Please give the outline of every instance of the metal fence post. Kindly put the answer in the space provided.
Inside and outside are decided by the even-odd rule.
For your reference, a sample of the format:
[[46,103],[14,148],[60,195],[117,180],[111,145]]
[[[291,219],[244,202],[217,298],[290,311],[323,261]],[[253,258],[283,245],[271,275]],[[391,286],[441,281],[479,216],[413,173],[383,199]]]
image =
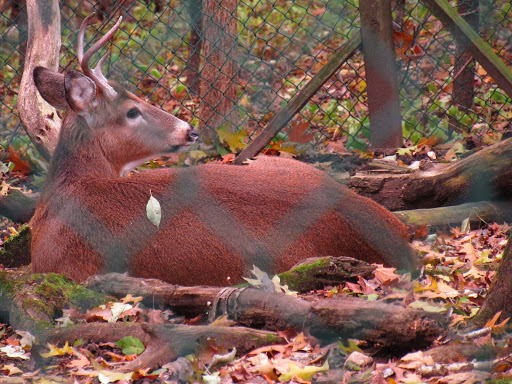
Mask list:
[[360,8],[362,43],[365,66],[370,124],[370,141],[373,148],[397,148],[402,146],[403,140],[402,135],[399,93],[397,82],[392,23],[391,6],[391,0],[360,0]]

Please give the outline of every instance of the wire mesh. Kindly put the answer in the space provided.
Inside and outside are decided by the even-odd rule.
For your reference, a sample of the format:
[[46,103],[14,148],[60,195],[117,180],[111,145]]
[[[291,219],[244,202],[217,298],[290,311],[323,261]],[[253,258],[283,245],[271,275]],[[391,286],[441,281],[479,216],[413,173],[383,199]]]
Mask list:
[[[154,1],[114,0],[82,1],[67,0],[61,3],[62,21],[62,46],[60,63],[63,70],[75,68],[77,64],[75,52],[77,32],[82,19],[93,11],[97,12],[95,24],[87,30],[86,41],[92,41],[120,13],[126,16],[120,32],[115,36],[105,72],[128,89],[201,128],[204,136],[212,129],[244,130],[250,138],[263,129],[277,112],[313,77],[339,47],[354,33],[359,33],[358,0],[262,0]],[[452,34],[420,1],[396,0],[393,10],[397,60],[397,69],[399,73],[404,137],[414,142],[434,135],[442,140],[471,136],[474,140],[497,141],[510,130],[511,103],[509,97],[499,89],[482,67],[459,49]],[[299,140],[304,131],[313,144],[322,145],[328,141],[339,140],[348,148],[364,150],[368,146],[369,126],[364,63],[358,52],[340,68],[288,125],[276,148],[283,149],[287,141]],[[4,149],[26,147],[29,141],[21,126],[16,109],[17,95],[22,73],[27,34],[25,4],[20,0],[2,0],[0,20],[0,146]],[[454,5],[507,64],[511,64],[512,7],[509,1],[467,0]],[[462,81],[459,76],[467,68],[471,68],[471,79]],[[464,92],[470,94],[469,102],[461,96]]]

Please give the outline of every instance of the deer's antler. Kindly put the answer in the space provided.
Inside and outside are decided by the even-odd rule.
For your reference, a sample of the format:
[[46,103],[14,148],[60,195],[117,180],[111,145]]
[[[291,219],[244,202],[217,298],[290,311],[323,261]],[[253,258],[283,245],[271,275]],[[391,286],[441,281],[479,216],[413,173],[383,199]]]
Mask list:
[[109,85],[107,80],[101,71],[101,67],[104,61],[109,54],[109,52],[103,56],[98,63],[95,69],[90,68],[89,63],[91,57],[110,40],[118,29],[122,21],[122,16],[120,16],[117,22],[106,34],[84,53],[84,41],[85,29],[89,23],[89,20],[95,15],[92,13],[84,19],[79,30],[78,41],[78,60],[83,73],[91,79],[102,92],[106,96],[112,100],[116,95],[115,90]]

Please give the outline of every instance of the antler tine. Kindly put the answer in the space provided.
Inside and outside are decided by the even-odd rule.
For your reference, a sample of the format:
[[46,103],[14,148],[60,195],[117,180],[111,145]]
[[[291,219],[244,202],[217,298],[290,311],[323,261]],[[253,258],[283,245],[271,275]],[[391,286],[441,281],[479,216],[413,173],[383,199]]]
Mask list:
[[84,53],[84,40],[85,30],[89,23],[89,21],[95,14],[95,12],[93,12],[87,16],[82,22],[79,30],[78,39],[77,55],[80,66],[82,66],[83,59]]
[[102,66],[106,59],[110,56],[111,52],[110,49],[106,54],[101,57],[93,71],[96,76],[103,82],[107,82],[108,81],[105,77],[102,72]]
[[84,74],[93,80],[94,82],[107,96],[115,94],[114,90],[107,84],[107,80],[101,72],[101,66],[108,54],[102,57],[95,70],[92,70],[89,65],[89,62],[92,56],[110,40],[118,29],[122,21],[122,16],[120,16],[116,24],[99,40],[86,52],[83,52],[84,46],[84,39],[85,29],[89,21],[94,16],[94,12],[84,19],[79,30],[78,45],[78,58],[80,66]]

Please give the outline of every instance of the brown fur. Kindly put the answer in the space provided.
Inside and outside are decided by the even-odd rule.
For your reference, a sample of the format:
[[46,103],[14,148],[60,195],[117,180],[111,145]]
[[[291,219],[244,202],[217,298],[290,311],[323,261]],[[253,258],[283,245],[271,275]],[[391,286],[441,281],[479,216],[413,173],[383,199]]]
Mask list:
[[[33,234],[33,269],[38,272],[60,272],[80,282],[94,273],[129,270],[134,276],[153,277],[182,285],[239,283],[253,264],[270,272],[284,271],[306,257],[326,255],[347,255],[367,261],[407,268],[414,267],[413,256],[406,242],[407,230],[391,213],[368,199],[357,196],[312,167],[291,160],[263,158],[248,166],[206,165],[193,168],[148,171],[125,178],[88,178],[68,180],[39,204],[32,222]],[[145,209],[150,189],[162,206],[162,222],[158,230],[147,218]]]
[[[112,271],[127,271],[134,276],[151,277],[182,285],[240,283],[254,264],[271,273],[284,271],[307,257],[327,255],[355,257],[362,260],[410,269],[415,267],[415,259],[407,240],[407,229],[394,215],[379,205],[348,190],[314,167],[296,161],[277,158],[261,158],[247,166],[211,164],[194,167],[153,170],[120,178],[123,167],[127,164],[161,152],[162,146],[168,142],[175,146],[191,144],[182,122],[177,123],[175,118],[142,102],[128,93],[118,90],[118,98],[110,102],[99,95],[95,107],[78,114],[68,108],[46,185],[32,221],[32,265],[35,272],[60,272],[79,282],[94,274]],[[161,202],[162,219],[159,229],[148,220],[145,212],[150,192]],[[135,106],[141,110],[143,118],[136,127],[127,117],[127,111]],[[43,94],[48,91],[48,80],[37,85]]]

